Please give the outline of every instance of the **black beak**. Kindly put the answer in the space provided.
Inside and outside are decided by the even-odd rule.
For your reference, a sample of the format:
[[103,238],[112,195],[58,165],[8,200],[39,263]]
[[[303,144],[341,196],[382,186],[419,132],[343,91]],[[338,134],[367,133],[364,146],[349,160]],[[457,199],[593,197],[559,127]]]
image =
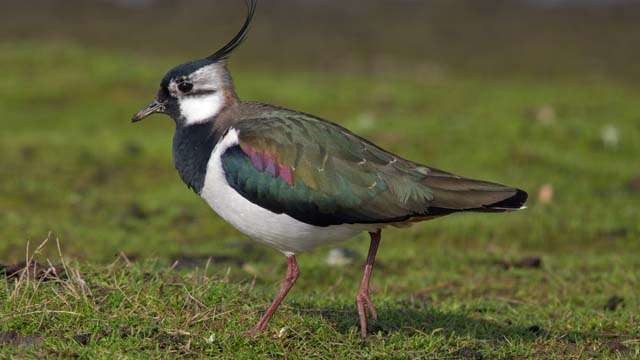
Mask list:
[[131,122],[137,122],[155,113],[164,113],[165,109],[164,104],[158,101],[159,100],[154,100],[147,106],[138,112],[132,117]]

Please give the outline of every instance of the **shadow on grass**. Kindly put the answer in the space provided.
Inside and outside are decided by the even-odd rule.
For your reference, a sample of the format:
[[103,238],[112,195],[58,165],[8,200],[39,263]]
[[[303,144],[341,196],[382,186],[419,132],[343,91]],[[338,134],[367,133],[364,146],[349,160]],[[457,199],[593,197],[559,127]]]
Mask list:
[[[401,333],[407,335],[415,335],[420,333],[444,336],[468,336],[480,340],[506,341],[519,340],[533,342],[542,338],[556,337],[566,342],[573,343],[581,339],[590,338],[587,334],[576,332],[555,336],[539,326],[534,324],[525,324],[521,325],[505,324],[495,321],[477,318],[468,313],[443,312],[429,307],[408,307],[400,303],[396,305],[378,307],[378,319],[369,323],[369,334],[391,335],[395,333]],[[305,314],[317,314],[334,326],[339,333],[346,334],[357,329],[358,319],[355,306],[343,305],[319,309],[310,309],[311,304],[293,304],[296,313]]]

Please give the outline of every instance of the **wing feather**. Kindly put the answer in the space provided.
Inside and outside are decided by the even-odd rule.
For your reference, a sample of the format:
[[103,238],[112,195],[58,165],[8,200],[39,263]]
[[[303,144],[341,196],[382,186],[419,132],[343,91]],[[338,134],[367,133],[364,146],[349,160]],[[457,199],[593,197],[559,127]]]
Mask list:
[[249,200],[276,213],[285,213],[301,221],[320,226],[354,223],[395,223],[466,210],[484,210],[484,206],[499,202],[515,195],[518,190],[497,184],[467,179],[406,160],[384,150],[337,125],[308,115],[278,108],[273,114],[244,119],[233,126],[239,133],[239,146],[231,148],[223,154],[223,168],[230,185]]

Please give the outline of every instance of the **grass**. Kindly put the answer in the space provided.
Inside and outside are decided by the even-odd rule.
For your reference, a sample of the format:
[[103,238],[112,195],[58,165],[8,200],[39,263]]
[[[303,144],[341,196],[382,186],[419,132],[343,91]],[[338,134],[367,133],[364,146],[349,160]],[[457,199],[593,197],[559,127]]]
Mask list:
[[[512,214],[454,216],[404,229],[385,230],[373,281],[374,297],[380,317],[365,342],[358,338],[354,298],[367,245],[365,236],[344,244],[361,256],[344,268],[326,265],[327,248],[300,257],[301,277],[264,336],[249,341],[240,334],[253,325],[274,294],[285,268],[284,257],[247,239],[220,220],[179,181],[170,161],[171,121],[158,117],[133,126],[129,116],[150,99],[164,71],[180,59],[155,59],[65,44],[47,45],[36,43],[0,43],[0,67],[4,70],[0,90],[0,260],[7,265],[24,261],[28,242],[32,244],[26,260],[56,264],[56,274],[5,276],[0,282],[0,352],[5,357],[135,357],[216,356],[230,358],[631,358],[640,356],[638,210],[640,191],[637,187],[640,129],[639,88],[606,80],[540,80],[522,75],[506,80],[466,77],[379,73],[373,76],[298,72],[273,74],[258,68],[232,68],[241,96],[301,109],[334,120],[403,156],[458,173],[520,186],[533,194],[528,210]],[[547,183],[555,189],[552,201],[538,201],[537,190]],[[527,257],[540,257],[542,266],[505,266]],[[607,128],[618,130],[618,142],[602,142]],[[536,115],[544,106],[556,113],[548,122]]]

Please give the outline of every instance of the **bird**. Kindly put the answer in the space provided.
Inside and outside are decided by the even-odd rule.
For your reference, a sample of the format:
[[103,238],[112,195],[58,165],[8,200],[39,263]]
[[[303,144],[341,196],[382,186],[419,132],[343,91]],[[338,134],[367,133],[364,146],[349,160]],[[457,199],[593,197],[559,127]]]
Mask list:
[[528,196],[524,190],[491,182],[466,178],[409,160],[390,152],[337,124],[313,115],[273,105],[239,99],[227,65],[230,55],[246,38],[257,7],[257,0],[246,0],[247,13],[243,25],[234,37],[211,55],[176,66],[167,72],[153,101],[133,116],[132,121],[137,122],[155,113],[168,115],[175,123],[172,151],[174,164],[181,179],[223,219],[249,238],[278,250],[286,257],[287,269],[275,298],[256,324],[246,334],[254,337],[266,329],[269,321],[294,284],[300,273],[295,254],[309,251],[319,246],[349,239],[364,232],[369,234],[370,244],[355,302],[359,320],[360,335],[366,338],[369,320],[377,320],[377,313],[370,295],[370,282],[383,228],[402,227],[460,212],[505,212],[523,209]]

